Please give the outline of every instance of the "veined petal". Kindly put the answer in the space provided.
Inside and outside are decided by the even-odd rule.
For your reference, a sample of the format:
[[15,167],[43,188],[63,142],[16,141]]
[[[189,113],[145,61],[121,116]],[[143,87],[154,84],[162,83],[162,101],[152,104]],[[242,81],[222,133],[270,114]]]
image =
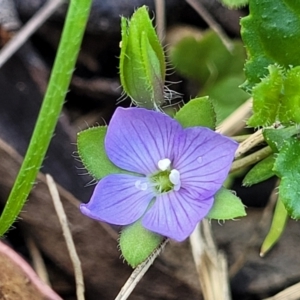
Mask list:
[[158,162],[163,159],[173,159],[172,154],[173,152],[174,142],[177,137],[178,132],[182,132],[183,130],[180,124],[165,114],[140,108],[119,108],[115,112],[109,124],[105,142],[105,146],[108,157],[114,164],[123,169],[134,172],[146,175],[152,174],[158,170]]
[[128,175],[113,174],[115,175],[110,175],[104,178],[98,183],[90,200],[87,204],[81,204],[80,209],[82,213],[92,218],[112,224],[121,225],[126,225],[134,222],[140,218],[145,212],[150,202],[154,196],[153,189],[149,186],[147,178]]
[[238,146],[236,142],[207,128],[197,127],[185,129],[185,135],[182,135],[177,147],[173,150],[177,153],[174,155],[173,168],[177,169],[180,173],[181,183],[181,187],[192,193],[198,193],[204,198],[208,198],[214,195],[220,188],[227,176],[233,160],[235,152]]
[[179,242],[187,238],[192,232],[199,221],[204,218],[212,206],[213,202],[213,198],[203,199],[195,199],[187,190],[179,190],[181,191],[161,194],[156,199],[153,206],[149,210],[142,219],[143,226],[149,230],[160,234],[166,236]]

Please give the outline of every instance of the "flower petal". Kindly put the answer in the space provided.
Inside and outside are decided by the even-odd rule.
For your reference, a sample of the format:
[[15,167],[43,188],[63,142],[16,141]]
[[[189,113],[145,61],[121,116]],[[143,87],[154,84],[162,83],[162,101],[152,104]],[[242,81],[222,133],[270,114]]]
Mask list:
[[180,190],[180,192],[172,192],[159,195],[153,205],[142,219],[143,226],[149,230],[160,234],[166,236],[179,242],[187,238],[192,232],[199,221],[205,217],[212,206],[214,200],[213,198],[203,199],[194,199],[191,194],[185,190]]
[[230,169],[238,143],[207,128],[199,127],[194,127],[185,129],[185,135],[181,135],[181,139],[174,151],[176,152],[174,155],[173,168],[177,169],[180,173],[181,184],[181,188],[185,189],[192,193],[200,194],[203,198],[207,198],[211,197],[219,190],[226,178]]
[[81,204],[80,208],[82,213],[92,218],[112,224],[121,225],[126,225],[136,221],[144,214],[151,200],[153,199],[154,195],[152,188],[149,186],[147,178],[128,175],[113,174],[115,175],[110,175],[104,178],[98,183],[90,200],[87,204]]
[[105,146],[108,157],[114,164],[123,169],[141,174],[148,175],[158,171],[158,161],[168,158],[172,161],[172,151],[176,137],[178,132],[183,132],[181,125],[170,117],[160,112],[152,111],[140,108],[128,108],[126,109],[118,107],[109,124],[105,142]]

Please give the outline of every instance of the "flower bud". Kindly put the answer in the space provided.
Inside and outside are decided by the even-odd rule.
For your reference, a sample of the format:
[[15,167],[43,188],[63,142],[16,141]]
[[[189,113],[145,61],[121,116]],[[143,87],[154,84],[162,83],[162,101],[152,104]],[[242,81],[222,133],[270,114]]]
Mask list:
[[164,103],[164,89],[165,73],[166,69],[164,52],[148,14],[147,8],[144,6],[135,11],[131,19],[122,18],[121,23],[122,38],[120,60],[120,73],[121,83],[125,92],[132,100],[135,105],[149,109],[158,108]]

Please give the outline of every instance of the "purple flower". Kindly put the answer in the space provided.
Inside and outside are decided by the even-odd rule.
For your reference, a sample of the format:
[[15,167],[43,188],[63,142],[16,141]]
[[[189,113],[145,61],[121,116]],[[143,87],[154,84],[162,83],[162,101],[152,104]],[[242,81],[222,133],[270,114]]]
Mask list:
[[92,218],[109,223],[119,225],[128,225],[142,218],[142,225],[149,230],[178,241],[186,239],[191,233],[199,221],[205,217],[213,205],[214,195],[221,187],[228,174],[237,146],[236,142],[207,128],[197,127],[183,128],[177,121],[162,113],[139,108],[118,108],[112,118],[110,122],[105,140],[105,147],[108,158],[118,167],[137,174],[115,174],[106,176],[97,185],[89,203],[80,205],[82,213]]

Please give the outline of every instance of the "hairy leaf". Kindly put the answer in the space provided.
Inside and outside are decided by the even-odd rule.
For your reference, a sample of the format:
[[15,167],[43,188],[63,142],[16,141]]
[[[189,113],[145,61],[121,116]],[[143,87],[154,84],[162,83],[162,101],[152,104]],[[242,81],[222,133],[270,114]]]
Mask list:
[[215,194],[215,200],[212,208],[209,212],[206,218],[210,219],[225,220],[233,219],[239,217],[246,216],[245,208],[243,204],[240,199],[227,189],[223,187]]
[[200,97],[191,100],[186,104],[175,114],[174,119],[178,121],[184,128],[188,127],[201,126],[210,128],[214,130],[215,129],[216,117],[213,105],[212,104],[208,97]]
[[289,70],[286,75],[284,82],[284,89],[283,94],[281,97],[281,104],[279,108],[279,114],[278,118],[281,123],[285,124],[296,123],[300,124],[300,66],[298,66]]
[[283,86],[283,76],[281,68],[275,65],[271,65],[268,67],[269,75],[265,78],[253,88],[252,94],[253,98],[253,114],[251,118],[247,121],[247,125],[254,127],[263,126],[267,126],[272,124],[276,121],[278,108],[280,104],[280,97]]
[[286,68],[290,66],[295,66],[300,65],[299,47],[300,43],[300,9],[299,2],[294,0],[249,0],[249,9],[250,13],[248,16],[241,19],[241,34],[248,53],[248,60],[245,66],[245,71],[247,80],[243,87],[248,91],[266,75],[268,65],[276,63]]
[[127,95],[131,97],[132,101],[138,106],[152,109],[162,105],[164,101],[164,91],[165,69],[166,70],[164,53],[145,5],[136,10],[130,21],[122,17],[121,22],[121,29],[122,38],[119,69],[120,67],[120,77],[122,86]]
[[279,188],[279,195],[287,211],[292,218],[296,219],[300,219],[300,184],[299,186],[300,178],[300,141],[296,138],[291,138],[286,140],[279,153],[274,166],[274,170],[277,176],[281,178],[281,182]]
[[160,235],[150,231],[143,227],[140,220],[123,228],[121,232],[119,241],[122,254],[124,258],[130,266],[134,268],[140,264],[148,258],[159,246],[163,242],[164,237]]
[[105,137],[107,129],[107,126],[98,126],[100,127],[95,127],[79,132],[77,138],[77,142],[78,152],[81,159],[85,167],[92,176],[96,179],[100,179],[110,174],[127,173],[127,172],[119,168],[112,163],[108,158],[105,151],[104,142]]
[[295,135],[299,133],[299,127],[297,126],[292,126],[290,127],[278,129],[264,129],[263,134],[265,140],[271,148],[275,153],[280,151],[284,144],[286,140]]

